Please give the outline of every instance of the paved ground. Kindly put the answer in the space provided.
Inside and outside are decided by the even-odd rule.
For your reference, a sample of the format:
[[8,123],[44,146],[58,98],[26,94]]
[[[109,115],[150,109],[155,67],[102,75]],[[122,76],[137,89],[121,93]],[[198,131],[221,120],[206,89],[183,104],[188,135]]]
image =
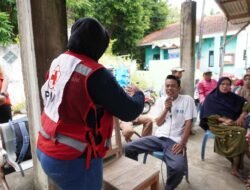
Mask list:
[[[214,139],[209,139],[207,143],[205,155],[205,161],[201,161],[200,152],[201,143],[204,132],[198,126],[194,127],[195,134],[190,137],[187,148],[188,163],[189,169],[189,178],[190,184],[188,184],[184,178],[182,182],[178,187],[177,190],[244,190],[245,186],[242,182],[230,174],[230,165],[229,161],[213,152],[213,147]],[[164,163],[158,159],[150,156],[147,164],[157,168],[161,171],[160,178],[161,190],[164,188],[163,180],[165,183],[166,177],[166,167]],[[245,157],[245,166],[244,173],[247,174],[250,169],[250,161]],[[142,162],[142,155],[139,160]]]
[[[245,186],[242,182],[230,174],[230,163],[224,158],[218,155],[213,152],[213,139],[209,139],[207,144],[206,149],[205,161],[201,161],[200,156],[200,150],[202,138],[204,133],[203,130],[196,126],[195,125],[194,130],[196,134],[191,136],[188,143],[187,151],[189,166],[189,175],[190,185],[184,179],[177,189],[178,190],[244,190]],[[19,173],[14,173],[7,175],[7,180],[11,189],[12,190],[29,190],[33,189],[33,170],[32,169],[25,171],[26,175],[23,179]],[[158,169],[162,171],[160,175],[160,190],[164,189],[163,181],[165,181],[166,177],[166,169],[165,164],[160,161],[160,160],[153,157],[149,156],[147,164]],[[245,174],[250,170],[250,161],[245,157]],[[135,129],[140,133],[141,127],[140,126]],[[139,160],[142,162],[142,155]],[[164,178],[164,180],[161,179]]]

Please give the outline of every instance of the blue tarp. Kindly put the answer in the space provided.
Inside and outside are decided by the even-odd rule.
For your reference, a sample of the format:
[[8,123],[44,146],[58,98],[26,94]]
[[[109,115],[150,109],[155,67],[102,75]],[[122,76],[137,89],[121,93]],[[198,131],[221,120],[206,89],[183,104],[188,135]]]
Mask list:
[[118,68],[114,70],[114,74],[116,78],[116,79],[120,85],[120,86],[125,87],[128,85],[129,85],[130,81],[130,78],[128,69],[124,66],[120,67],[122,68]]

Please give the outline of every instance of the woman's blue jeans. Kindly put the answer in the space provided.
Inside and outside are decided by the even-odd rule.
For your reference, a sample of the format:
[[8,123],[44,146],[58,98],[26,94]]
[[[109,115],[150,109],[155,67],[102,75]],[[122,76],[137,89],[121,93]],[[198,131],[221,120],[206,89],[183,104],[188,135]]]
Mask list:
[[86,158],[80,158],[72,160],[61,160],[55,159],[45,154],[38,149],[37,150],[37,155],[40,162],[44,171],[54,182],[61,190],[102,190],[103,172],[103,161],[101,158],[93,159],[91,161],[89,169],[86,169]]

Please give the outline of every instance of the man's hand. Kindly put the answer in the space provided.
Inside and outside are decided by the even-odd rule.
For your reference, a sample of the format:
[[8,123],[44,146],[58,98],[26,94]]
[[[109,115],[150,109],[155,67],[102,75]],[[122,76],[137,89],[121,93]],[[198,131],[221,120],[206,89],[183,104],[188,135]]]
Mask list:
[[165,102],[165,109],[169,111],[170,110],[172,106],[173,98],[170,97],[166,99]]
[[183,153],[184,155],[185,151],[185,146],[183,144],[179,143],[176,144],[175,143],[172,147],[172,150],[173,154],[178,154]]

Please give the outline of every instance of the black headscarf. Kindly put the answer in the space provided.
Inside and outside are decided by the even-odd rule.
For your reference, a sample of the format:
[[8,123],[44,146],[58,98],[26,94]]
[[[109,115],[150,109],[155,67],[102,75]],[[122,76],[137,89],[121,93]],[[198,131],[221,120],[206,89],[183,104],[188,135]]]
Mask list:
[[231,80],[227,77],[222,77],[218,82],[217,86],[206,98],[201,111],[201,119],[206,118],[211,115],[215,115],[216,114],[235,120],[239,117],[242,111],[243,106],[246,101],[244,98],[238,95],[231,92],[225,93],[220,92],[219,87],[224,80],[229,80],[231,85]]
[[76,53],[83,54],[97,61],[103,54],[107,48],[109,43],[109,38],[108,34],[106,30],[96,19],[90,18],[81,18],[74,23],[71,29],[71,35],[67,46],[69,50],[74,52]]

